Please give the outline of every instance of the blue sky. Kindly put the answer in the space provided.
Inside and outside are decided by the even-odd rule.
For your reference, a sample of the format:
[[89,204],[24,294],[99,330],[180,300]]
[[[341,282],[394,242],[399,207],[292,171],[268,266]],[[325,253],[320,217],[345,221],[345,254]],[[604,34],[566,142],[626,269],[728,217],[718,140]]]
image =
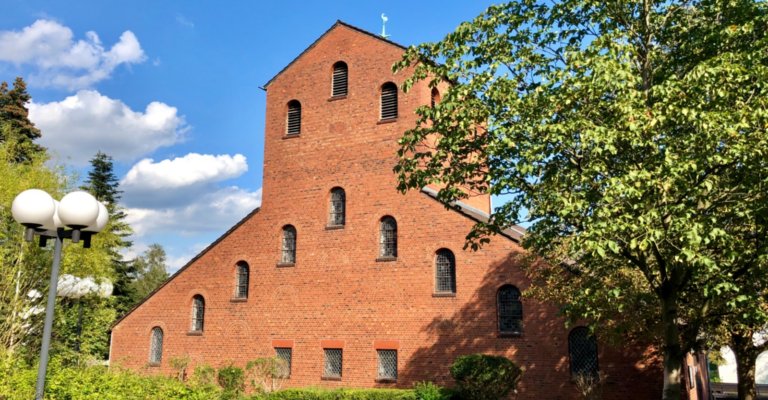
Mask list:
[[258,89],[339,19],[372,32],[381,33],[383,12],[389,17],[386,28],[391,40],[407,45],[439,40],[461,22],[475,17],[492,3],[484,1],[247,1],[43,1],[5,0],[0,19],[0,82],[23,76],[33,98],[30,117],[43,131],[42,143],[54,154],[56,163],[82,175],[88,160],[100,149],[115,158],[115,169],[124,191],[123,202],[135,231],[133,248],[126,256],[141,253],[150,243],[160,243],[168,252],[170,271],[176,270],[261,202],[265,93]]

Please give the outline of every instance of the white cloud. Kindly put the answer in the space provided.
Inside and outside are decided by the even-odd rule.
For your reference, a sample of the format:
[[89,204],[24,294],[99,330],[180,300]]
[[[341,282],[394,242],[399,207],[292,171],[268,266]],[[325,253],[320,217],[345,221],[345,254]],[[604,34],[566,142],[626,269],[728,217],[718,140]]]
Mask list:
[[195,27],[195,23],[185,16],[181,14],[177,14],[175,19],[178,24],[182,26],[190,29]]
[[72,90],[89,87],[96,83],[109,77],[116,67],[122,64],[137,64],[146,60],[146,56],[136,36],[130,31],[123,32],[119,40],[108,51],[104,48],[98,35],[92,31],[87,32],[84,39],[74,41],[72,29],[50,20],[41,19],[19,31],[0,31],[0,61],[12,63],[18,66],[31,65],[35,70],[29,78],[31,84],[66,88]]
[[119,161],[132,161],[161,147],[181,142],[188,127],[176,108],[161,102],[150,102],[143,112],[135,111],[119,100],[113,99],[91,90],[83,90],[58,102],[39,104],[33,102],[29,104],[30,118],[43,133],[39,142],[63,158],[76,165],[86,165],[88,161],[97,151],[101,150]]

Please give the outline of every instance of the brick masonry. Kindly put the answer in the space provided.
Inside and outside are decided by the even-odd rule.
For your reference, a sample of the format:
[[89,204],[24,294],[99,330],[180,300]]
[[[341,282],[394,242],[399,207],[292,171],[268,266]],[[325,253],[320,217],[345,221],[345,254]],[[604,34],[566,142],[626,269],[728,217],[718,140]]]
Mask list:
[[[396,161],[397,139],[416,122],[412,109],[430,102],[430,89],[420,84],[407,94],[399,92],[399,118],[394,122],[379,122],[379,89],[384,82],[403,83],[406,73],[393,74],[390,66],[402,56],[403,48],[342,23],[336,24],[267,85],[263,196],[262,207],[212,245],[112,328],[111,364],[161,374],[172,374],[170,359],[188,354],[193,364],[242,365],[255,358],[274,355],[274,347],[292,347],[292,371],[286,386],[353,387],[411,387],[415,381],[428,380],[450,385],[449,366],[457,355],[480,353],[505,355],[525,368],[518,399],[573,399],[578,397],[569,372],[567,330],[555,307],[524,298],[524,331],[520,337],[500,337],[497,327],[496,290],[506,283],[525,290],[529,283],[516,260],[524,251],[510,238],[498,237],[478,252],[463,251],[464,240],[474,221],[456,211],[448,210],[428,195],[414,191],[402,195],[396,191],[392,168]],[[605,399],[636,399],[660,397],[658,363],[645,364],[638,349],[601,346],[599,354],[600,370],[608,375]],[[456,294],[452,297],[435,296],[435,251],[448,248],[456,257]],[[398,229],[398,255],[395,261],[379,261],[379,220],[386,215],[396,218]],[[377,383],[377,348],[398,350],[398,378],[396,383]],[[346,223],[343,229],[327,229],[330,189],[339,186],[346,191]],[[343,369],[341,381],[322,380],[324,345],[343,349]],[[297,228],[297,254],[294,266],[280,266],[281,228],[288,223]],[[330,99],[332,65],[342,59],[349,67],[349,94],[343,99]],[[296,137],[285,137],[287,103],[295,98],[302,103],[302,132]],[[234,300],[236,263],[246,261],[250,269],[249,297],[244,301]],[[205,298],[205,328],[201,335],[190,334],[192,297],[198,293]],[[148,366],[151,329],[157,325],[165,331],[161,365]],[[467,203],[486,212],[490,207],[489,196],[476,196]]]

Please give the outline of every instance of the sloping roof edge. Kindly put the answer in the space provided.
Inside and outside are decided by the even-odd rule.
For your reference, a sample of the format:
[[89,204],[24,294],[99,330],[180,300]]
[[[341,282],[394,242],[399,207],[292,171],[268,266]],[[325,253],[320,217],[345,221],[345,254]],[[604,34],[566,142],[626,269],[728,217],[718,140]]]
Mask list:
[[263,85],[263,88],[267,88],[274,80],[295,63],[299,59],[312,48],[331,31],[338,26],[344,26],[389,44],[400,48],[406,51],[407,47],[387,39],[375,34],[362,29],[339,20],[337,20],[334,24],[304,50],[289,63],[270,79],[267,83]]
[[151,292],[143,299],[129,310],[122,316],[110,325],[110,331],[135,310],[143,304],[157,292],[164,287],[200,258],[231,234],[259,211],[261,207],[257,207],[234,225],[195,256],[159,286]]
[[[490,215],[478,209],[459,201],[452,201],[449,205],[451,209],[477,222],[488,222],[490,218]],[[523,227],[516,225],[503,230],[499,234],[519,244],[526,231]],[[422,187],[421,192],[437,201],[437,191],[428,187]]]

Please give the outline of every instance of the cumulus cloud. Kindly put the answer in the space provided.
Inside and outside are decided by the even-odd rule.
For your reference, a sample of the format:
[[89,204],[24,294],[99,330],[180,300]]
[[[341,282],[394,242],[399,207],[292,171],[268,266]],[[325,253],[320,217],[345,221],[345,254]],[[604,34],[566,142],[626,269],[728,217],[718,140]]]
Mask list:
[[122,64],[130,65],[140,63],[146,60],[146,56],[135,34],[130,31],[123,32],[118,41],[108,51],[103,45],[98,35],[92,31],[86,32],[85,39],[75,40],[71,29],[52,20],[41,19],[19,31],[0,31],[0,62],[8,62],[18,66],[29,65],[35,69],[30,76],[30,83],[35,85],[61,87],[73,90],[89,87],[98,82],[108,78],[115,69]]
[[161,102],[150,102],[143,111],[135,111],[119,100],[113,99],[92,90],[82,90],[62,101],[39,104],[33,102],[29,104],[30,118],[43,133],[39,142],[63,158],[76,165],[86,165],[89,159],[100,150],[112,156],[115,160],[130,162],[161,147],[181,142],[188,127],[176,108]]

